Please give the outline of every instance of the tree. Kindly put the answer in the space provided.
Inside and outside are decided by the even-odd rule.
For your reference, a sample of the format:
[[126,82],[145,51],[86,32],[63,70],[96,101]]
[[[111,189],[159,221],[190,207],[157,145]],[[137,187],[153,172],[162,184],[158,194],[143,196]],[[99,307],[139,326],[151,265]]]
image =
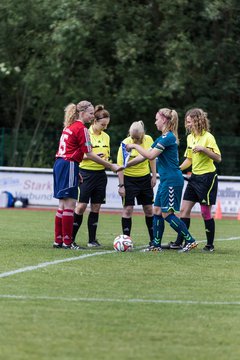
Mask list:
[[[164,106],[176,109],[180,116],[180,136],[184,137],[183,117],[186,110],[195,106],[204,108],[209,114],[215,135],[225,134],[225,121],[228,120],[228,135],[240,134],[238,117],[239,105],[240,50],[239,43],[239,6],[235,0],[196,1],[184,0],[149,0],[113,2],[109,0],[24,0],[2,0],[0,7],[0,54],[1,58],[0,71],[1,84],[0,89],[1,126],[14,128],[13,155],[10,165],[31,165],[44,163],[44,157],[49,155],[49,147],[43,144],[49,130],[61,130],[63,118],[63,109],[70,102],[76,102],[85,98],[96,104],[102,102],[111,113],[111,125],[110,129],[114,153],[132,121],[143,119],[148,131],[155,135],[154,116],[158,108]],[[28,129],[32,129],[31,135],[22,145],[18,136]],[[19,158],[20,149],[25,155]],[[54,144],[51,157],[56,150]],[[44,146],[48,149],[44,155]]]

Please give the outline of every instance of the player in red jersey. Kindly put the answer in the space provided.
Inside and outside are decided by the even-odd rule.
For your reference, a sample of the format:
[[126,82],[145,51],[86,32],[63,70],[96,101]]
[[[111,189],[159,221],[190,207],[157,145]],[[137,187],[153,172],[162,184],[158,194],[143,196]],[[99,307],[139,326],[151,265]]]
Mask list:
[[59,206],[55,218],[55,239],[53,245],[54,248],[59,248],[79,250],[79,247],[74,245],[72,241],[73,215],[76,201],[78,197],[79,169],[79,164],[83,158],[84,154],[90,159],[113,171],[117,171],[119,167],[115,164],[110,163],[92,152],[92,148],[88,131],[84,124],[89,123],[94,117],[94,107],[89,101],[82,101],[77,104],[70,104],[65,108],[64,127],[60,140],[53,169],[54,185],[54,197],[59,199]]

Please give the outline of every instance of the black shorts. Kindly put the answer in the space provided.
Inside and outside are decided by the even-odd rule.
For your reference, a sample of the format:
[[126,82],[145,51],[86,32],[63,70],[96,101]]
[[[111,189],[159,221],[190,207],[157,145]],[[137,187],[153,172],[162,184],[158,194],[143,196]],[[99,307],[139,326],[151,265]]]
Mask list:
[[91,170],[81,169],[81,167],[79,171],[83,178],[83,182],[79,186],[80,193],[79,194],[79,202],[88,204],[90,200],[92,204],[105,204],[106,199],[106,195],[107,177],[105,170]]
[[189,180],[188,184],[184,193],[183,200],[191,201],[193,202],[197,202],[203,205],[214,205],[216,202],[218,186],[218,180],[216,172],[210,172],[212,173],[208,173],[201,175],[196,175],[192,174]]
[[140,177],[136,177],[124,176],[125,196],[123,199],[123,205],[126,206],[131,205],[135,205],[135,197],[137,200],[137,204],[140,205],[152,205],[154,196],[153,189],[151,186],[151,176],[149,173],[148,175]]

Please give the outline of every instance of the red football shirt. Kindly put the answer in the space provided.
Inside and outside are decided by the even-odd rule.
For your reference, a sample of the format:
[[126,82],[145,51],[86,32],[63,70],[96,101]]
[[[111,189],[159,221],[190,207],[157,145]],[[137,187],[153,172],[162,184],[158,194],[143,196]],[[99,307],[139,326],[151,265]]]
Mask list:
[[88,130],[82,122],[78,120],[69,126],[63,129],[63,131],[59,142],[59,146],[58,150],[56,154],[56,158],[62,158],[66,160],[70,160],[75,161],[79,163],[82,161],[84,154],[90,152],[92,149],[92,147],[89,135]]

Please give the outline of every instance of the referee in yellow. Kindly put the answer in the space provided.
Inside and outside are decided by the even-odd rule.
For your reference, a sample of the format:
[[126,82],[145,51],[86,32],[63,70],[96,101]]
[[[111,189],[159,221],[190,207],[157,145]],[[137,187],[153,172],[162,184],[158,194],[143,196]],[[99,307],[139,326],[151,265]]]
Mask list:
[[[187,138],[187,148],[185,152],[185,159],[180,166],[180,170],[184,170],[192,166],[192,174],[190,178],[184,194],[181,210],[181,219],[186,225],[188,229],[190,226],[190,216],[193,206],[197,203],[199,203],[201,208],[201,212],[205,225],[207,243],[202,250],[208,252],[214,252],[215,221],[211,213],[212,204],[213,206],[216,202],[218,183],[216,169],[214,162],[218,163],[221,162],[221,154],[214,137],[209,131],[209,121],[206,112],[199,108],[195,108],[188,111],[185,116],[185,128],[189,134]],[[183,240],[182,235],[178,235],[177,241],[170,243],[170,249],[181,249]]]
[[[145,216],[145,221],[148,231],[150,241],[149,244],[151,247],[153,239],[153,205],[154,194],[153,189],[156,184],[156,159],[150,161],[146,159],[142,162],[129,168],[127,168],[122,171],[118,172],[119,181],[118,190],[119,194],[122,198],[123,206],[122,216],[121,220],[122,224],[122,230],[123,234],[130,236],[132,224],[132,216],[136,198],[138,205],[142,205]],[[131,144],[133,143],[138,144],[148,151],[153,143],[153,140],[151,136],[145,134],[144,122],[140,121],[134,121],[129,128],[129,136],[123,140],[123,144]],[[118,151],[117,162],[118,165],[123,165],[123,160],[122,147],[120,146]],[[140,154],[133,148],[130,155],[130,160],[133,159]]]
[[[90,210],[87,223],[88,231],[88,247],[97,247],[101,246],[96,236],[101,205],[105,203],[106,195],[107,177],[104,166],[84,157],[79,166],[80,166],[79,173],[82,180],[81,184],[79,186],[80,193],[79,194],[79,198],[76,204],[74,215],[74,220],[72,237],[74,245],[81,249],[75,242],[75,239],[78,231],[81,226],[83,219],[83,215],[90,201]],[[101,158],[109,162],[110,154],[110,136],[103,130],[106,130],[110,121],[110,115],[103,105],[96,105],[94,113],[94,119],[89,129],[89,133],[92,146],[92,151]]]

